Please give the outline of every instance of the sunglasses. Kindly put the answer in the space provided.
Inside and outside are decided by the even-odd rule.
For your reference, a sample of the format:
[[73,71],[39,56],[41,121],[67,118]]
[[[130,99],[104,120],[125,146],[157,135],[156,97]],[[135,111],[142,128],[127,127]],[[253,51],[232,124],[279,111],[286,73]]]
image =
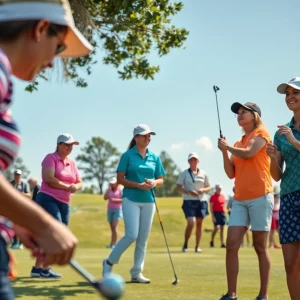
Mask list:
[[51,30],[55,33],[57,37],[60,41],[61,42],[57,47],[55,53],[55,55],[57,55],[61,53],[67,49],[67,46],[61,38],[59,38],[59,34],[57,30],[56,30],[54,26],[50,25]]

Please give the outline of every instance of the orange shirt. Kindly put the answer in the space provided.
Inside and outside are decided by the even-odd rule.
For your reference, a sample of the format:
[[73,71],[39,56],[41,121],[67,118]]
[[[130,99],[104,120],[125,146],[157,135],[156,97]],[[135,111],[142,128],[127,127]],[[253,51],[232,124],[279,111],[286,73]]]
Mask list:
[[[268,193],[273,192],[273,188],[271,179],[270,168],[270,159],[266,153],[267,143],[260,151],[256,153],[253,157],[246,159],[239,158],[233,155],[233,162],[235,169],[235,193],[234,200],[249,200],[261,197]],[[270,135],[266,128],[259,126],[248,136],[243,136],[242,139],[234,144],[234,147],[243,148],[247,148],[248,144],[252,138],[256,136],[264,138],[267,142],[271,141]]]

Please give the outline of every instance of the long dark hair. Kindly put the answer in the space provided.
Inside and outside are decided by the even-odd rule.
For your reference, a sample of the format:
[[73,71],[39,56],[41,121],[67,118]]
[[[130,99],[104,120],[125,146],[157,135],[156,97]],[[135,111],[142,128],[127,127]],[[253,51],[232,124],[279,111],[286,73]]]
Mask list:
[[129,150],[135,146],[136,145],[136,141],[133,137],[131,141],[130,142],[130,143],[128,147],[128,151]]
[[[35,27],[39,21],[40,20],[26,20],[22,21],[8,21],[0,22],[0,41],[7,42],[8,42],[12,41],[16,39],[25,31]],[[54,36],[61,32],[65,32],[67,31],[67,27],[66,26],[53,24],[51,23],[48,30],[48,35],[50,36]]]

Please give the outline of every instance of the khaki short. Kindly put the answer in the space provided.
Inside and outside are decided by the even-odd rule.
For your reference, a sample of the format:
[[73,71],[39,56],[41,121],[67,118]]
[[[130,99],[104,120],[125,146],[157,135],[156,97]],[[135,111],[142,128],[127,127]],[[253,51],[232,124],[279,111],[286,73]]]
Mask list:
[[261,197],[255,199],[249,200],[233,200],[232,209],[230,216],[229,222],[229,226],[244,226],[249,227],[251,224],[251,231],[270,231],[270,227],[271,223],[273,206],[274,206],[274,197],[272,193],[268,193]]

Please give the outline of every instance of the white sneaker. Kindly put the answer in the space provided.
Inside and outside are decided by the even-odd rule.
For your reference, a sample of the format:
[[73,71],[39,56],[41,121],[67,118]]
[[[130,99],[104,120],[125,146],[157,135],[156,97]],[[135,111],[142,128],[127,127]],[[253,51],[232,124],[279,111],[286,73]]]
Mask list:
[[198,253],[202,253],[202,249],[200,248],[195,248],[195,252]]
[[111,266],[107,263],[107,259],[104,259],[102,263],[103,266],[102,275],[104,277],[109,274],[110,274],[112,270],[112,266]]
[[145,277],[144,277],[142,273],[140,273],[136,278],[132,278],[131,281],[133,283],[142,283],[146,284],[150,283],[150,279],[149,279]]

